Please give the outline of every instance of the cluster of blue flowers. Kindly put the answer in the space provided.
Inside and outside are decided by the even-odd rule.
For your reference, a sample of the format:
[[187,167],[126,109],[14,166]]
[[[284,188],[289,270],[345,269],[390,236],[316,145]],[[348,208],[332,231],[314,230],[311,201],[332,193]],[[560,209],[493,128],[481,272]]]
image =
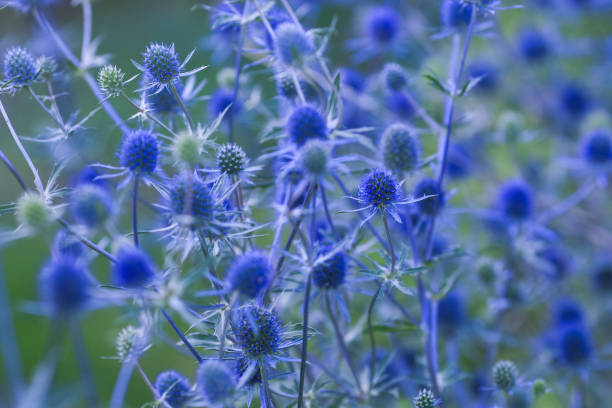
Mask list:
[[[88,0],[71,2],[84,11],[81,52],[50,16],[71,5],[59,0],[0,1],[2,12],[26,15],[48,47],[41,54],[35,37],[4,49],[0,107],[6,137],[0,148],[5,184],[22,190],[17,197],[3,197],[0,256],[12,256],[13,242],[43,239],[48,247],[38,273],[38,299],[16,299],[0,279],[0,339],[8,384],[0,398],[0,407],[101,406],[316,408],[347,407],[606,407],[612,308],[612,231],[609,180],[612,169],[611,37],[568,37],[599,17],[612,18],[612,8],[607,0],[573,1],[446,0],[438,2],[370,2],[283,0],[222,0],[193,8],[211,18],[195,51],[182,56],[185,44],[150,42],[129,62],[110,64],[112,50],[92,39],[93,4]],[[42,361],[23,369],[24,335],[13,328],[14,315],[27,320],[43,315],[50,333]],[[78,387],[54,373],[60,369],[65,331],[79,368]],[[95,96],[70,113],[63,102],[67,80]],[[99,344],[85,344],[82,325],[98,325]],[[18,115],[45,126],[43,133],[29,135]],[[116,310],[121,317],[114,321],[96,316],[97,309]],[[5,265],[9,283],[21,276],[20,265]],[[112,375],[99,364],[100,357],[112,357]],[[130,380],[139,375],[147,387],[145,395]],[[113,357],[98,352],[115,339]],[[113,379],[101,394],[102,377]],[[82,390],[69,399],[65,390]],[[211,61],[199,67],[194,59]]]

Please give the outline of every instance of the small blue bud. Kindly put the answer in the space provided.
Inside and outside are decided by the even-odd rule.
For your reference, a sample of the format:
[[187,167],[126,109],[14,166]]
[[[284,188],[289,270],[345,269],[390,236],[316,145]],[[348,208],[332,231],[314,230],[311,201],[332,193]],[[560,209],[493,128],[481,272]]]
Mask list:
[[202,226],[211,222],[214,214],[214,204],[209,187],[204,184],[198,177],[190,173],[184,172],[175,177],[172,181],[169,191],[170,208],[174,216],[178,218],[181,223],[188,224],[193,224],[197,226]]
[[375,169],[363,177],[359,186],[358,197],[362,202],[370,206],[379,208],[383,208],[396,202],[399,197],[399,187],[397,181],[391,173],[381,169]]
[[369,12],[366,24],[367,33],[372,41],[380,45],[386,45],[393,41],[399,33],[401,22],[399,15],[392,8],[386,7],[376,7]]
[[217,167],[220,172],[232,176],[236,176],[245,169],[247,160],[244,150],[239,146],[235,144],[225,144],[220,146],[216,154]]
[[[313,268],[312,277],[314,284],[321,289],[336,289],[344,283],[346,274],[347,266],[345,256],[342,251],[338,251],[323,262],[318,264]],[[321,251],[322,255],[329,252],[334,249],[329,246],[325,246]]]
[[389,63],[384,66],[382,76],[385,84],[390,91],[398,91],[402,90],[406,86],[408,82],[405,70],[398,64],[394,63]]
[[156,168],[158,160],[158,152],[159,148],[157,139],[150,131],[141,129],[133,132],[124,137],[118,154],[121,166],[137,173],[152,173]]
[[274,46],[277,59],[286,65],[298,65],[303,61],[304,57],[311,55],[314,51],[314,45],[308,35],[299,27],[292,23],[287,22],[279,25],[275,31],[275,41]]
[[443,24],[448,27],[458,27],[462,25],[468,25],[470,22],[472,10],[472,5],[459,0],[446,0],[441,4],[440,13],[440,18]]
[[555,308],[554,317],[556,325],[561,326],[572,324],[581,324],[583,320],[583,313],[580,305],[571,299],[561,299],[557,304]]
[[276,315],[261,308],[253,306],[248,306],[237,311],[234,323],[234,335],[238,345],[242,350],[242,352],[251,358],[257,359],[263,356],[277,353],[282,342],[280,321]]
[[208,405],[213,407],[222,406],[231,398],[236,389],[236,383],[234,375],[226,364],[220,360],[205,360],[198,368],[196,375],[197,388],[199,393]]
[[464,321],[465,317],[464,303],[462,298],[457,292],[451,292],[438,302],[438,311],[437,318],[441,329],[448,334],[454,334]]
[[152,280],[155,274],[155,267],[147,254],[139,248],[128,246],[120,249],[116,256],[117,261],[113,266],[113,282],[120,287],[131,288],[139,288],[144,286]]
[[[245,374],[251,363],[249,359],[246,355],[241,353],[236,361],[235,368],[236,377],[237,381],[241,379],[244,374]],[[245,384],[250,386],[261,383],[262,379],[260,370],[258,364],[255,366],[257,367],[251,376],[246,382]]]
[[584,138],[582,145],[582,153],[585,160],[592,165],[602,165],[610,163],[612,160],[612,134],[607,129],[597,129],[588,133]]
[[92,283],[84,266],[78,264],[75,258],[66,255],[53,258],[43,267],[39,277],[39,282],[40,294],[43,301],[48,304],[54,313],[63,315],[72,313],[78,310],[90,299]]
[[382,152],[384,165],[392,171],[400,172],[406,172],[414,170],[419,165],[420,153],[421,149],[420,142],[416,135],[406,126],[402,124],[391,124],[383,133],[380,147]]
[[29,51],[21,47],[15,47],[8,49],[4,56],[4,75],[6,80],[18,85],[26,85],[33,81],[36,76],[37,72],[35,60]]
[[590,96],[588,94],[579,84],[573,83],[568,83],[561,87],[559,98],[561,108],[563,112],[574,118],[580,118],[584,116],[590,108],[591,104]]
[[293,110],[287,121],[287,132],[290,138],[296,145],[300,146],[310,139],[323,139],[327,138],[327,126],[325,118],[313,107],[309,106],[299,106]]
[[85,247],[78,238],[77,236],[70,232],[65,229],[60,229],[56,234],[54,238],[53,245],[53,249],[54,253],[58,256],[65,256],[68,258],[76,259],[83,255],[85,251]]
[[550,54],[550,46],[545,36],[541,33],[533,29],[524,29],[519,35],[518,42],[520,51],[524,59],[530,62],[537,62],[542,60]]
[[241,110],[242,106],[241,102],[237,98],[234,102],[233,97],[233,90],[226,88],[218,88],[211,96],[208,106],[209,114],[211,118],[215,118],[225,111],[233,102],[231,109],[234,114],[236,114]]
[[71,193],[69,207],[72,214],[77,223],[81,224],[90,228],[94,228],[107,218],[110,213],[112,204],[110,195],[106,190],[95,184],[89,183],[77,186]]
[[240,256],[233,262],[227,273],[227,278],[232,290],[237,291],[241,294],[250,298],[255,298],[269,283],[271,272],[271,267],[266,254],[260,251],[253,251]]
[[509,219],[517,221],[522,221],[532,216],[534,203],[533,202],[533,194],[531,188],[525,183],[521,181],[512,180],[505,183],[500,189],[498,195],[498,202],[499,208],[503,216]]
[[168,370],[160,373],[157,377],[154,385],[155,389],[164,402],[174,408],[182,408],[190,398],[190,382],[186,377],[173,370]]
[[148,75],[155,83],[163,85],[168,84],[178,79],[180,67],[179,59],[174,49],[174,46],[169,46],[162,43],[150,43],[143,54],[143,63]]
[[562,360],[571,365],[579,365],[587,361],[590,357],[592,353],[592,344],[588,331],[581,325],[569,325],[560,329],[559,337],[559,350]]
[[420,181],[415,188],[414,197],[419,198],[426,196],[433,196],[417,202],[417,206],[422,213],[430,215],[435,214],[445,205],[445,196],[443,191],[438,188],[438,184],[436,180],[429,178],[425,178]]

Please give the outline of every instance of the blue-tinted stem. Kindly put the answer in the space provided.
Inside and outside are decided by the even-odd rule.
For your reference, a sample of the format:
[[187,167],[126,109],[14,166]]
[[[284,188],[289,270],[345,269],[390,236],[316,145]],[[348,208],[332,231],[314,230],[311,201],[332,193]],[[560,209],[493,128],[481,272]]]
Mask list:
[[137,174],[134,178],[132,206],[132,220],[133,234],[134,244],[137,248],[139,246],[138,237],[138,225],[137,214],[138,192],[139,178]]
[[274,406],[271,401],[271,397],[269,385],[269,381],[267,367],[263,360],[261,359],[257,362],[260,368],[260,372],[262,379],[262,388],[263,392],[260,392],[260,397],[262,401],[262,407],[273,408]]
[[110,404],[110,408],[120,408],[123,406],[125,395],[127,391],[131,377],[137,361],[135,358],[129,358],[124,361],[120,369],[112,394]]
[[19,172],[14,166],[12,163],[4,153],[1,149],[0,152],[0,159],[5,165],[9,170],[16,180],[20,186],[24,191],[28,191],[29,189],[23,178]]
[[376,365],[376,348],[375,337],[372,320],[373,320],[373,312],[376,301],[380,293],[382,288],[382,284],[377,281],[378,287],[375,293],[372,297],[368,308],[367,315],[367,323],[370,342],[371,354],[370,368],[369,385],[368,389],[371,393],[373,383]]
[[97,394],[96,387],[87,351],[83,337],[81,327],[78,321],[74,320],[69,324],[71,333],[73,348],[75,353],[75,357],[80,370],[81,378],[88,402],[88,406],[92,408],[100,407],[99,399]]
[[320,187],[321,197],[325,214],[328,224],[330,228],[335,239],[338,241],[340,240],[340,237],[336,229],[332,220],[328,205],[328,203],[324,186],[321,183]]
[[304,297],[302,326],[302,345],[301,352],[300,371],[298,395],[298,400],[297,404],[298,408],[302,408],[304,404],[303,399],[306,369],[306,361],[308,341],[309,308],[312,283],[312,274],[309,272],[307,279],[306,287]]
[[317,193],[318,185],[314,182],[313,189],[311,208],[312,213],[311,216],[310,233],[309,237],[311,256],[312,257],[316,254],[312,254],[313,249],[316,238],[316,228],[317,230],[316,221],[316,215],[317,197]]
[[244,7],[242,13],[238,46],[235,63],[235,75],[232,100],[232,104],[227,113],[229,132],[229,142],[233,143],[234,139],[233,132],[234,106],[235,106],[239,91],[239,82],[242,69],[242,53],[244,40],[246,32],[246,24],[245,19],[248,14],[249,0],[245,0]]
[[202,358],[182,332],[175,323],[169,314],[165,309],[161,309],[162,313],[173,329],[177,334],[181,340],[189,350],[200,364],[203,360]]
[[170,83],[168,86],[177,101],[179,105],[179,106],[184,114],[188,124],[190,131],[193,133],[195,129],[195,126],[192,118],[190,113],[185,104],[181,96],[178,92],[174,84]]
[[539,224],[546,225],[556,218],[564,214],[578,205],[581,201],[585,199],[594,191],[597,186],[596,182],[585,182],[582,186],[571,195],[545,213],[538,221]]

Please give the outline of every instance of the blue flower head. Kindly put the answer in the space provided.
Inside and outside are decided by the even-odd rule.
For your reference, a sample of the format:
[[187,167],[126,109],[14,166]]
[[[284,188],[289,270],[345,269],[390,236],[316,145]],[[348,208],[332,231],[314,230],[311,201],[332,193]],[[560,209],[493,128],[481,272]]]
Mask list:
[[399,91],[403,89],[407,84],[407,78],[405,70],[398,64],[394,63],[389,63],[384,66],[382,75],[384,83],[390,91]]
[[[291,100],[294,100],[299,96],[292,76],[286,72],[276,73],[276,87],[279,95]],[[316,89],[308,82],[303,80],[299,80],[299,85],[303,95],[307,101],[315,101],[318,97]]]
[[[160,90],[154,87],[146,88],[149,83],[154,82],[149,75],[145,74],[142,79],[141,86],[145,88],[144,95],[148,107],[153,112],[157,114],[172,114],[180,111],[180,107],[175,97],[169,89],[164,89]],[[173,83],[179,95],[183,92],[184,86],[182,82],[177,79]]]
[[612,292],[612,260],[606,258],[599,261],[595,267],[593,273],[593,282],[596,289],[602,292],[607,293]]
[[155,171],[157,165],[159,148],[157,138],[148,130],[141,129],[130,133],[124,137],[118,153],[121,166],[134,172],[147,174]]
[[21,47],[15,47],[8,49],[4,56],[4,76],[6,80],[18,85],[27,85],[35,79],[37,73],[35,61],[29,51]]
[[584,116],[590,107],[591,103],[590,97],[586,91],[578,84],[574,83],[569,83],[562,86],[560,92],[559,96],[561,109],[572,118],[580,118]]
[[[250,362],[249,358],[246,355],[241,353],[236,360],[235,365],[235,372],[237,380],[240,380],[247,370],[249,368]],[[249,386],[261,383],[262,379],[258,363],[256,366],[257,367],[251,377],[247,380],[245,384]]]
[[287,132],[290,138],[296,145],[300,146],[310,139],[326,139],[328,131],[326,121],[322,115],[313,107],[306,105],[295,108],[289,117],[287,123]]
[[416,198],[427,196],[432,196],[417,203],[419,210],[424,214],[432,215],[437,213],[445,204],[445,196],[443,191],[439,188],[436,180],[429,178],[425,178],[420,181],[415,188],[414,194]]
[[233,263],[227,273],[227,278],[232,290],[237,291],[241,294],[249,298],[255,298],[269,283],[271,272],[271,267],[266,254],[260,251],[253,251],[238,257]]
[[63,315],[70,314],[77,311],[90,299],[92,283],[84,266],[79,264],[76,259],[70,256],[63,255],[51,259],[43,268],[39,277],[39,286],[41,299],[50,307],[53,313]]
[[216,157],[217,167],[220,172],[231,176],[235,176],[241,173],[245,169],[247,161],[246,155],[244,151],[239,145],[229,143],[231,144],[225,144],[219,147]]
[[557,279],[562,279],[567,276],[570,270],[571,260],[569,254],[564,248],[557,246],[549,246],[536,254],[546,263],[547,269],[544,271],[551,277]]
[[387,103],[388,109],[396,115],[400,119],[405,120],[411,118],[416,113],[416,108],[414,104],[408,96],[408,94],[404,91],[395,91],[393,92],[389,92],[387,96]]
[[377,7],[369,11],[366,23],[367,32],[371,40],[375,43],[381,45],[386,45],[393,41],[399,33],[401,22],[400,18],[396,11],[388,7]]
[[[338,251],[322,262],[315,265],[312,271],[312,278],[315,285],[321,289],[336,289],[345,282],[347,266],[345,255],[342,251]],[[332,251],[334,249],[329,246],[325,246],[321,252],[323,256],[327,253]]]
[[554,321],[557,326],[562,326],[572,324],[582,324],[583,320],[583,313],[581,308],[579,304],[575,301],[571,299],[561,299],[557,304],[555,308],[554,315]]
[[211,118],[215,118],[225,111],[229,106],[233,103],[231,110],[232,110],[234,114],[238,113],[241,109],[242,106],[240,100],[233,101],[233,90],[224,87],[218,89],[212,94],[208,104],[209,114]]
[[155,267],[147,254],[139,248],[128,246],[120,249],[116,256],[117,261],[113,266],[112,274],[114,283],[119,286],[129,288],[139,288],[144,286],[152,280],[155,274]]
[[302,62],[304,58],[310,55],[314,52],[314,46],[311,39],[301,28],[291,22],[286,22],[279,25],[275,31],[275,40],[274,47],[277,59],[285,65],[293,66],[298,65]]
[[383,208],[393,204],[399,199],[399,186],[394,176],[390,173],[381,169],[375,169],[361,179],[358,191],[358,197],[360,201],[369,206],[379,208]]
[[108,187],[106,180],[99,178],[100,174],[93,166],[87,165],[78,173],[74,176],[72,180],[72,184],[76,187],[83,184],[93,184],[105,189]]
[[384,165],[389,169],[400,173],[414,170],[419,165],[420,153],[421,149],[420,142],[415,134],[406,126],[402,124],[391,124],[383,133],[380,147],[382,152]]
[[63,256],[68,257],[66,258],[76,259],[83,255],[85,251],[85,247],[78,238],[77,236],[70,232],[65,229],[60,229],[56,234],[54,238],[53,245],[53,250],[56,255],[60,257]]
[[525,29],[519,34],[518,43],[520,52],[524,59],[530,62],[535,62],[545,59],[550,53],[550,46],[545,36],[539,31],[532,29]]
[[148,75],[154,83],[162,85],[168,84],[178,79],[180,72],[180,63],[177,55],[174,49],[174,45],[170,46],[162,43],[150,43],[143,54],[143,65]]
[[255,306],[248,306],[238,310],[236,314],[233,326],[234,334],[237,344],[245,355],[252,359],[256,359],[277,353],[282,342],[281,325],[280,321],[275,314]]
[[582,155],[587,162],[593,165],[602,165],[610,163],[612,160],[612,133],[606,129],[596,129],[586,134],[582,143]]
[[190,398],[190,382],[186,377],[173,370],[168,370],[160,373],[157,377],[154,385],[155,389],[164,402],[171,406],[173,408],[182,408]]
[[170,208],[174,216],[187,224],[193,224],[198,226],[202,226],[209,223],[213,220],[214,210],[214,203],[208,186],[196,176],[190,173],[184,172],[175,177],[172,182],[170,187],[169,194]]
[[560,356],[563,361],[571,365],[579,365],[586,362],[592,354],[593,350],[590,336],[586,328],[578,324],[566,326],[559,329],[558,342]]
[[237,386],[235,378],[229,367],[222,360],[205,360],[199,365],[196,375],[197,390],[209,406],[220,406],[230,399],[235,391]]
[[498,195],[498,202],[499,208],[503,216],[511,220],[522,221],[532,216],[534,203],[533,202],[533,194],[531,189],[525,182],[512,180],[505,183],[500,189]]
[[472,5],[459,0],[446,0],[441,4],[440,13],[440,18],[443,24],[448,27],[457,27],[469,24],[471,17],[472,9]]
[[77,186],[70,195],[70,201],[69,206],[71,213],[76,221],[80,224],[90,228],[94,228],[107,218],[110,213],[112,204],[110,195],[107,190],[95,184],[88,183]]
[[462,298],[457,292],[452,292],[442,299],[441,299],[438,305],[438,312],[437,317],[439,325],[443,331],[449,334],[453,334],[461,325],[464,321],[465,317],[464,303]]

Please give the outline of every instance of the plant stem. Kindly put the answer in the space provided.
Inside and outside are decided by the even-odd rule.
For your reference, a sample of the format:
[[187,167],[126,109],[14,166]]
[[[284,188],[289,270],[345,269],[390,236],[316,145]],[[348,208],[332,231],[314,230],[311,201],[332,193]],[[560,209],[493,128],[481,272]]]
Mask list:
[[85,60],[89,47],[91,43],[92,29],[92,9],[91,5],[90,0],[83,0],[81,1],[83,16],[83,30],[81,52],[81,61]]
[[136,365],[136,358],[129,358],[125,361],[124,361],[120,369],[112,394],[109,406],[111,408],[121,408],[124,403],[125,395],[127,391],[132,373]]
[[162,308],[162,313],[171,326],[185,345],[200,364],[203,360],[202,358],[175,323],[169,314],[166,309]]
[[390,231],[388,225],[386,214],[383,211],[382,216],[383,224],[385,229],[388,245],[389,243],[389,251],[391,258],[391,274],[393,274],[395,270],[396,258],[392,241]]
[[335,239],[338,241],[340,240],[340,237],[335,227],[330,214],[326,195],[325,189],[322,183],[320,186],[321,197],[323,205],[326,218],[329,226]]
[[137,174],[134,178],[132,206],[132,222],[133,232],[134,244],[137,248],[139,246],[138,237],[138,225],[137,214],[138,192],[139,177]]
[[92,372],[87,351],[82,335],[82,330],[77,320],[73,320],[69,325],[71,330],[72,342],[75,355],[80,372],[82,381],[88,401],[88,406],[92,408],[99,407],[100,405]]
[[302,345],[301,352],[300,373],[298,395],[298,408],[303,408],[303,395],[305,380],[306,361],[308,338],[309,311],[310,297],[312,282],[312,273],[308,273],[304,298],[302,328]]
[[245,22],[245,18],[248,14],[249,0],[245,0],[242,13],[238,46],[235,63],[235,75],[232,100],[232,104],[227,114],[229,133],[229,142],[233,143],[234,139],[233,130],[234,108],[238,96],[239,88],[239,82],[242,69],[242,64],[241,66],[243,44],[246,32]]
[[130,97],[124,93],[126,92],[121,92],[121,94],[128,103],[147,118],[154,122],[172,135],[172,136],[177,137],[174,131],[160,120],[159,118],[143,109],[134,102]]
[[368,308],[367,315],[367,323],[369,336],[370,340],[371,356],[370,368],[369,385],[368,391],[371,392],[373,383],[376,364],[376,347],[374,331],[372,322],[374,306],[382,288],[382,285],[378,281],[378,288],[371,300]]
[[62,121],[55,113],[46,106],[40,98],[29,85],[27,88],[34,99],[42,108],[47,114],[49,116],[54,120],[59,127],[63,135],[67,135],[67,132],[65,128],[65,124]]
[[193,120],[181,96],[178,92],[174,84],[170,83],[168,86],[178,103],[185,116],[188,123],[189,128],[192,133],[194,132],[195,128]]
[[273,408],[271,401],[267,368],[262,359],[258,360],[262,381],[263,395],[259,395],[262,400],[262,406],[268,408]]

